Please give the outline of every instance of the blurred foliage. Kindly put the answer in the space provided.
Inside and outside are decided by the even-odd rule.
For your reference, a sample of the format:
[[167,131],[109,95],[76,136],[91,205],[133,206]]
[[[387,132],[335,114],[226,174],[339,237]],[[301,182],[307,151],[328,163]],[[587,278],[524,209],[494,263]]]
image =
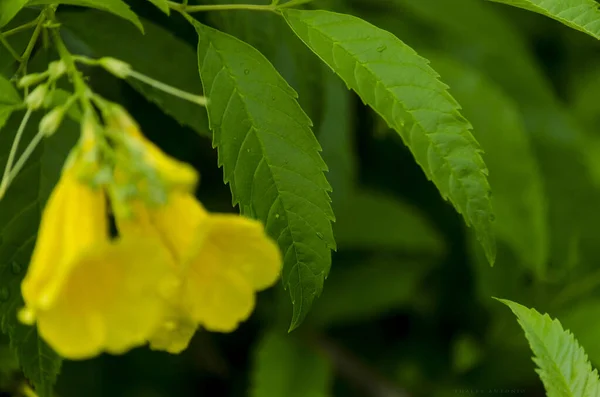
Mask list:
[[[594,366],[600,366],[600,275],[597,264],[600,248],[598,203],[600,198],[600,107],[596,101],[600,86],[600,46],[595,39],[536,13],[478,0],[316,0],[305,7],[354,14],[392,33],[429,60],[460,104],[485,152],[497,215],[498,255],[493,269],[461,217],[428,180],[398,136],[301,43],[276,14],[245,11],[203,13],[196,16],[201,21],[248,42],[264,54],[299,95],[299,103],[312,120],[328,166],[335,214],[334,232],[338,245],[323,293],[300,329],[286,335],[291,310],[289,300],[281,285],[260,295],[258,309],[234,334],[197,333],[189,349],[177,356],[137,349],[123,356],[105,356],[82,362],[64,362],[55,395],[62,397],[119,397],[204,396],[233,397],[342,396],[346,397],[449,396],[468,394],[505,395],[506,389],[527,397],[545,395],[526,340],[512,314],[491,297],[505,298],[559,317],[563,325],[574,332]],[[197,35],[179,14],[168,16],[146,0],[131,0],[130,4],[146,29],[144,37],[127,21],[96,11],[64,6],[57,12],[65,27],[65,39],[74,51],[92,56],[113,55],[131,63],[140,71],[178,87],[199,93],[195,53]],[[209,136],[206,113],[165,94],[115,79],[98,69],[89,69],[89,83],[99,93],[128,107],[148,136],[170,154],[197,167],[202,177],[198,197],[212,211],[235,211]],[[23,379],[16,371],[16,359],[1,341],[0,348],[0,389],[10,394]],[[17,67],[0,45],[0,73],[9,78]],[[25,48],[29,35],[15,34],[9,40],[19,52]],[[25,9],[6,28],[31,20],[33,10]],[[39,45],[33,54],[52,58]],[[222,0],[201,3],[232,3]]]

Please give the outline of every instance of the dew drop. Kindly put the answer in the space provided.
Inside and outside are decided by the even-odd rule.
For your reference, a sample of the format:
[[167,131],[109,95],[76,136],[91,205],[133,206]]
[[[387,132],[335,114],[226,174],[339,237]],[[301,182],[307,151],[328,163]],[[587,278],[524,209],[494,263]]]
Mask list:
[[13,262],[11,266],[11,269],[14,274],[19,274],[21,271],[21,267],[17,262]]
[[382,45],[378,47],[377,46],[377,51],[381,53],[387,49],[387,46],[386,45]]
[[244,72],[245,75],[249,75],[250,74],[250,70],[249,69],[245,69]]
[[8,301],[10,294],[10,293],[7,287],[4,287],[0,288],[0,301],[4,302]]
[[251,149],[247,149],[247,152],[250,153],[251,151]]
[[280,218],[280,214],[275,214],[275,218],[278,219]]

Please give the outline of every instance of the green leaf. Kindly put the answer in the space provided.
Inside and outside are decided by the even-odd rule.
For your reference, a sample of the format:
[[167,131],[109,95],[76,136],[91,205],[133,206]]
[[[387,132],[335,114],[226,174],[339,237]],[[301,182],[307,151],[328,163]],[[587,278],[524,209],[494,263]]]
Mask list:
[[7,24],[12,20],[23,7],[27,4],[27,0],[4,0],[0,2],[0,28],[4,27]]
[[254,359],[250,397],[271,397],[275,396],[296,397],[327,397],[332,396],[330,389],[333,382],[333,373],[331,364],[325,357],[310,346],[306,346],[292,335],[286,335],[273,330],[265,335],[257,347]]
[[239,204],[242,213],[262,220],[268,233],[278,242],[284,257],[282,276],[284,287],[289,289],[294,308],[291,329],[296,328],[308,313],[313,301],[321,292],[331,264],[331,249],[336,249],[331,224],[334,219],[328,194],[330,187],[323,172],[327,168],[319,154],[320,147],[310,128],[312,123],[297,103],[295,93],[264,56],[250,46],[233,37],[198,23],[194,22],[199,36],[198,55],[200,74],[204,89],[210,100],[208,108],[210,126],[214,133],[213,145],[219,150],[219,164],[224,168],[224,179],[231,187],[234,204]]
[[121,0],[30,0],[27,5],[40,5],[61,4],[70,5],[93,8],[111,13],[131,22],[143,33],[144,31],[144,27],[140,21],[139,17],[134,13],[126,3]]
[[488,0],[509,5],[531,11],[554,19],[572,28],[590,35],[600,40],[600,12],[598,8],[598,3],[594,0]]
[[365,322],[411,303],[423,295],[424,281],[432,263],[427,261],[410,261],[400,260],[392,256],[378,254],[352,266],[339,266],[334,268],[323,295],[316,304],[308,320],[312,325],[323,327]]
[[[77,125],[66,119],[59,130],[50,138],[44,140],[34,152],[25,167],[8,189],[7,194],[0,202],[0,323],[2,331],[10,336],[11,346],[16,352],[25,375],[33,382],[39,397],[51,397],[53,386],[60,368],[61,359],[38,335],[36,328],[18,323],[16,312],[23,304],[20,289],[20,283],[25,274],[35,241],[43,207],[53,187],[57,181],[64,161],[70,149],[75,143],[78,133]],[[0,136],[0,164],[5,164],[20,118],[13,117]],[[28,142],[37,131],[38,114],[29,123],[24,135],[23,142]]]
[[534,355],[533,359],[538,367],[537,371],[545,387],[548,397],[591,397],[600,395],[600,382],[597,371],[593,370],[585,352],[570,331],[564,329],[557,319],[551,319],[547,314],[542,315],[534,309],[529,309],[517,303],[502,299],[497,299],[509,307],[517,317],[519,323],[524,331]]
[[497,216],[494,229],[498,237],[507,243],[520,261],[541,276],[545,274],[549,253],[548,236],[547,205],[539,168],[518,107],[503,91],[485,76],[476,70],[439,53],[427,53],[428,58],[444,80],[450,85],[452,93],[462,105],[464,114],[474,125],[473,133],[485,152],[485,159],[490,171],[489,181],[494,188],[492,204]]
[[336,206],[336,222],[334,226],[334,230],[337,243],[340,248],[379,250],[400,250],[412,252],[423,252],[437,256],[441,255],[445,247],[442,238],[437,231],[418,209],[392,197],[383,194],[362,189],[356,190],[340,204]]
[[147,0],[149,1],[166,14],[169,15],[170,15],[170,9],[168,4],[168,0]]
[[447,91],[447,87],[437,79],[438,75],[428,65],[427,61],[390,33],[380,29],[356,17],[324,11],[305,11],[288,9],[281,12],[297,35],[354,90],[358,93],[360,97],[385,119],[388,124],[399,133],[429,178],[434,182],[445,199],[449,199],[464,217],[467,224],[474,227],[490,263],[494,263],[496,247],[492,228],[493,216],[486,167],[480,155],[481,150],[470,132],[470,124],[459,114],[459,106]]
[[[89,56],[111,56],[129,63],[137,71],[160,81],[189,92],[200,94],[202,90],[197,68],[197,56],[194,48],[178,38],[167,30],[147,20],[142,19],[146,30],[143,36],[129,25],[108,14],[91,11],[84,12],[60,12],[58,16],[65,29],[72,32],[89,47]],[[211,136],[205,108],[169,94],[133,79],[127,79],[128,83],[147,99],[152,102],[182,125],[187,126],[203,136]]]

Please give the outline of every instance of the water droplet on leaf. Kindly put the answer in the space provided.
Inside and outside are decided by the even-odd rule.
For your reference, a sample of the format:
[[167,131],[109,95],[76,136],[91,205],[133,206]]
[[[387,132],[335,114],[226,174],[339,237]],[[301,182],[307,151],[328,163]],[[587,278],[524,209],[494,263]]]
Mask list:
[[275,218],[278,219],[280,218],[280,215],[279,214],[275,214]]
[[249,75],[250,74],[250,70],[249,69],[245,69],[244,72],[245,75]]
[[0,288],[0,301],[5,302],[9,299],[10,295],[10,293],[7,287],[4,287]]
[[21,271],[21,267],[17,262],[13,262],[11,268],[12,272],[15,274],[19,274]]

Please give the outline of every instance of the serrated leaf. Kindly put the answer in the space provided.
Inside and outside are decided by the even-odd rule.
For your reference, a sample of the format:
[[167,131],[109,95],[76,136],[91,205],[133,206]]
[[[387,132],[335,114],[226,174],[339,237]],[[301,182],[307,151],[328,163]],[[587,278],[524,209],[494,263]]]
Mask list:
[[431,262],[425,261],[403,261],[391,256],[375,255],[352,266],[345,266],[335,267],[323,295],[316,304],[308,320],[313,325],[320,327],[330,327],[336,325],[346,325],[368,321],[378,316],[400,308],[414,301],[422,295],[423,283],[426,275],[431,268]]
[[27,0],[4,0],[0,2],[0,28],[1,28],[8,24],[27,3]]
[[330,248],[336,249],[331,224],[334,219],[328,194],[330,187],[323,173],[327,168],[319,154],[320,147],[311,130],[311,122],[297,103],[295,93],[264,56],[247,44],[233,37],[194,21],[199,37],[198,52],[199,68],[204,91],[210,100],[208,108],[210,126],[214,133],[213,144],[219,151],[219,165],[223,166],[225,181],[230,184],[234,204],[239,204],[242,213],[262,220],[269,235],[276,239],[284,255],[282,278],[284,286],[289,289],[294,307],[291,328],[295,328],[302,322],[314,300],[321,292],[331,264]]
[[433,181],[445,199],[449,199],[464,217],[467,224],[474,227],[490,263],[494,262],[496,247],[492,229],[493,215],[486,167],[480,155],[481,150],[470,132],[471,125],[460,115],[458,103],[448,94],[446,86],[438,80],[436,72],[428,66],[428,62],[393,35],[353,16],[324,11],[305,11],[288,9],[281,11],[289,25],[305,44],[327,64],[368,104],[385,119],[389,126],[397,131],[409,148],[429,179]]
[[[142,18],[146,30],[143,36],[129,25],[108,14],[91,11],[84,12],[59,12],[58,16],[65,30],[71,31],[89,47],[89,53],[84,55],[97,57],[110,56],[126,61],[136,70],[155,79],[192,93],[199,94],[203,91],[197,69],[197,56],[193,47],[184,42],[162,27]],[[206,110],[202,107],[169,94],[133,79],[126,80],[141,94],[182,125],[188,126],[202,136],[211,136],[208,126]]]
[[463,106],[463,113],[474,125],[473,133],[485,152],[486,163],[490,171],[489,181],[494,188],[492,204],[497,216],[494,226],[497,236],[508,244],[520,261],[541,277],[545,274],[549,254],[548,237],[547,205],[538,163],[517,106],[503,91],[485,76],[476,70],[439,53],[427,53],[428,58],[442,77],[451,87],[451,92]]
[[[16,352],[26,377],[30,379],[40,397],[51,397],[53,386],[60,368],[61,358],[38,336],[36,328],[20,324],[17,319],[16,312],[23,304],[20,288],[34,245],[42,209],[50,193],[58,178],[68,152],[75,142],[78,130],[75,124],[66,119],[59,130],[50,138],[43,141],[31,156],[26,166],[10,186],[5,197],[0,202],[0,323],[2,331],[10,336],[11,346]],[[0,164],[4,167],[11,144],[21,117],[14,117],[0,135]],[[30,122],[25,131],[23,141],[28,142],[37,131],[38,114]]]
[[168,2],[168,0],[147,0],[149,1],[166,14],[169,15],[170,15],[170,10]]
[[544,385],[548,397],[594,397],[600,395],[600,382],[597,371],[592,367],[584,350],[579,344],[571,332],[563,329],[559,321],[551,318],[546,314],[542,315],[534,309],[529,309],[517,303],[502,299],[497,299],[509,307],[517,317],[519,323],[523,329],[535,356],[533,360],[539,368],[535,370],[539,375]]
[[111,13],[131,22],[143,33],[144,31],[144,27],[140,21],[139,17],[134,13],[126,3],[121,0],[29,0],[28,5],[41,5],[60,4],[94,8]]
[[252,373],[252,388],[250,392],[250,397],[272,397],[276,396],[295,397],[328,397],[332,395],[330,390],[333,379],[333,372],[331,364],[323,355],[309,346],[304,345],[292,335],[286,335],[273,330],[268,332],[258,344],[255,355]]
[[600,12],[598,3],[594,0],[488,0],[509,5],[531,11],[554,19],[572,28],[590,35],[600,40]]

